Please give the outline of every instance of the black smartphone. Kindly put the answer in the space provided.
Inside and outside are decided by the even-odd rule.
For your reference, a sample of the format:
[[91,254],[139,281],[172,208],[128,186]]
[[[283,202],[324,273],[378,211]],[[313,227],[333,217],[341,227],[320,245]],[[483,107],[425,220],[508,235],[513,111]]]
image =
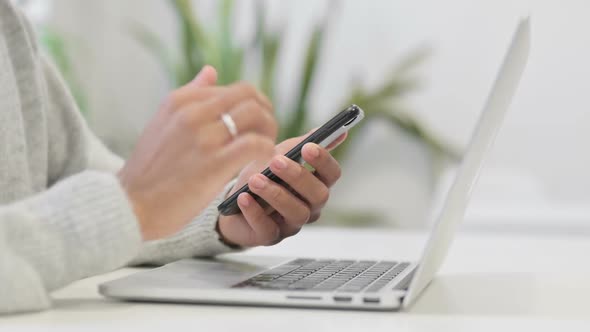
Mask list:
[[[288,158],[303,164],[304,162],[301,156],[301,151],[304,145],[308,143],[315,143],[323,147],[327,147],[344,133],[361,121],[364,117],[364,113],[361,108],[356,105],[351,105],[331,119],[284,155]],[[267,203],[261,198],[250,191],[248,185],[246,184],[230,196],[218,206],[218,211],[223,215],[232,215],[241,213],[237,201],[238,196],[242,193],[246,192],[252,195],[261,206],[266,207]],[[269,169],[271,168],[267,168],[261,173],[276,183],[283,184],[284,182]]]

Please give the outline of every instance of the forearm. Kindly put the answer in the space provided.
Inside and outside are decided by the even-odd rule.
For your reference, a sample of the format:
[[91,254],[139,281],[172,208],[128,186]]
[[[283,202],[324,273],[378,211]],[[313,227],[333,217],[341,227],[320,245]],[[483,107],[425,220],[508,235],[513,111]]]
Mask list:
[[126,196],[115,177],[110,174],[86,171],[68,178],[58,183],[45,192],[10,205],[0,207],[0,313],[39,310],[49,306],[49,292],[81,278],[106,272],[123,266],[136,255],[140,247],[141,239],[136,220]]

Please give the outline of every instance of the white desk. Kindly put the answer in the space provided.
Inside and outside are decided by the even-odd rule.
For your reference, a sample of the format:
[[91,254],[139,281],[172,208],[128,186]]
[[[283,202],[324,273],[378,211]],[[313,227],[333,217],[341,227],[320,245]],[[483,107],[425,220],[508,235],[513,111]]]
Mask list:
[[[526,331],[551,330],[570,331],[575,330],[590,331],[590,237],[539,236],[531,237],[498,233],[488,234],[460,232],[442,271],[410,311],[400,313],[215,306],[201,305],[129,303],[107,300],[99,296],[96,291],[98,283],[135,272],[139,269],[125,269],[101,276],[80,281],[54,294],[56,308],[45,312],[0,318],[0,331],[40,330],[45,331],[154,331],[158,330],[179,331],[305,331],[498,331],[515,330]],[[297,237],[271,248],[258,248],[245,254],[252,255],[315,256],[342,258],[388,258],[417,259],[425,239],[425,233],[417,233],[370,230],[346,230],[312,227],[306,229]]]

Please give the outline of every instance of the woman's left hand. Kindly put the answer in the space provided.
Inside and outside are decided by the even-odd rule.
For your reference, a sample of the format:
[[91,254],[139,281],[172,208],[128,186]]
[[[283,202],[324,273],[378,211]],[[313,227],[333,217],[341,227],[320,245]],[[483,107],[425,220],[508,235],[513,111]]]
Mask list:
[[267,163],[254,163],[246,167],[240,174],[232,192],[238,190],[247,182],[251,191],[266,201],[271,206],[265,210],[249,193],[241,193],[238,198],[238,205],[242,212],[241,214],[219,217],[219,231],[222,238],[226,243],[243,247],[250,247],[262,245],[273,245],[288,237],[296,235],[305,224],[318,220],[322,209],[328,200],[331,186],[341,177],[341,170],[337,161],[330,155],[329,150],[333,149],[346,138],[345,133],[327,148],[323,148],[316,144],[308,143],[302,148],[302,158],[315,169],[313,173],[298,163],[285,157],[283,155],[307,137],[309,134],[289,139],[276,146],[276,154],[270,162],[270,170],[286,183],[290,189],[276,183],[259,173]]

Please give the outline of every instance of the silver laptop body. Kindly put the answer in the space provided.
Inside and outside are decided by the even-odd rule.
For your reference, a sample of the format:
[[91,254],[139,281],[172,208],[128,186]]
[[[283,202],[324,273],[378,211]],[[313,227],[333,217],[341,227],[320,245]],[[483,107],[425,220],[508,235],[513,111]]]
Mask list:
[[530,23],[527,17],[519,23],[509,48],[484,107],[468,148],[452,185],[439,212],[428,242],[419,263],[384,261],[361,261],[353,260],[265,258],[242,255],[230,258],[181,260],[158,268],[102,284],[99,289],[100,293],[108,297],[126,300],[243,305],[314,307],[373,310],[396,310],[410,306],[430,282],[446,257],[457,227],[462,219],[473,187],[485,156],[493,142],[516,90],[527,61],[530,43]]

